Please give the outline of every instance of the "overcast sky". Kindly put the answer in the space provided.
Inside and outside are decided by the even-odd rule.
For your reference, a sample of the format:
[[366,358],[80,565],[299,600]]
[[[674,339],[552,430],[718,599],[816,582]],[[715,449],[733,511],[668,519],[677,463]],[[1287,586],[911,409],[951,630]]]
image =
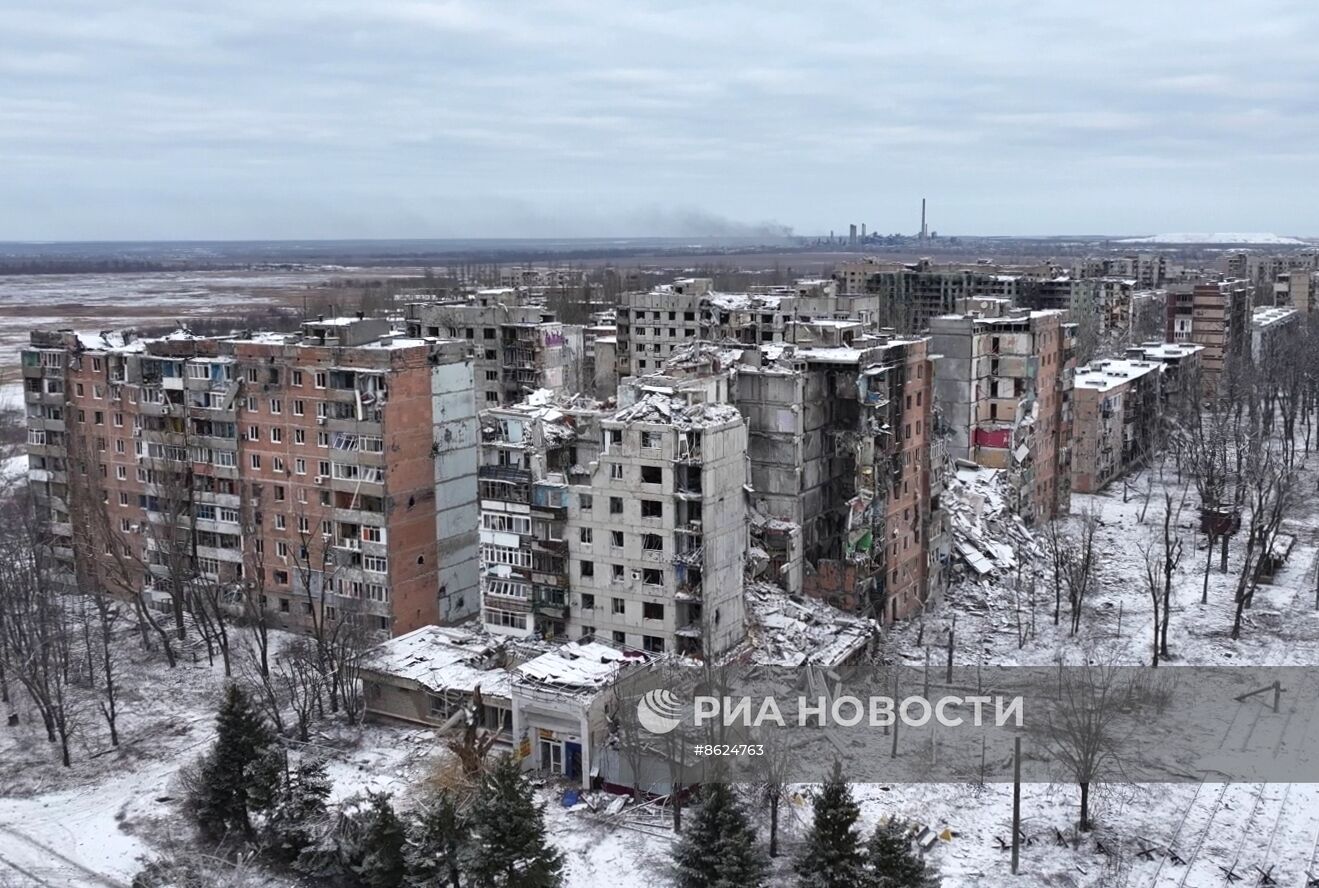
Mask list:
[[930,198],[932,227],[947,234],[1139,233],[1228,230],[1318,235],[1319,9],[1312,0],[897,0],[721,3],[678,0],[454,0],[6,0],[0,20],[0,239],[83,239],[707,235],[785,226],[802,235],[845,229],[850,220],[884,232],[917,230],[920,197]]

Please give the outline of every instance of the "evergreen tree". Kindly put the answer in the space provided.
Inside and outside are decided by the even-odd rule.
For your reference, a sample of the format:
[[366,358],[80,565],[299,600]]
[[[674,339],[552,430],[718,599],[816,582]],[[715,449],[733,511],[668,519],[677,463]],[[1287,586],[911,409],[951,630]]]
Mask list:
[[467,867],[471,885],[475,888],[555,888],[562,883],[563,856],[546,843],[543,809],[535,803],[531,787],[522,774],[517,761],[510,756],[503,756],[484,777],[480,792],[471,812],[472,842],[468,846]]
[[757,888],[764,885],[767,875],[767,862],[756,843],[756,837],[745,812],[729,786],[722,782],[715,782],[702,787],[700,803],[675,847],[675,862],[678,873],[677,888]]
[[408,826],[408,842],[405,851],[408,884],[414,888],[460,888],[461,860],[470,832],[469,825],[457,807],[450,792],[442,791],[422,805]]
[[815,797],[813,805],[813,821],[807,836],[805,850],[794,865],[802,888],[863,888],[867,881],[861,844],[861,837],[856,828],[859,810],[852,796],[850,786],[843,778],[840,763],[835,761],[831,774]]
[[307,760],[299,764],[295,770],[286,773],[279,793],[271,808],[267,826],[270,836],[271,850],[277,858],[289,863],[297,860],[302,853],[315,844],[318,835],[328,821],[327,801],[331,791],[331,784],[327,776],[324,763],[318,760]]
[[370,793],[369,798],[370,804],[363,815],[364,819],[359,846],[361,856],[352,868],[368,888],[396,888],[401,884],[405,874],[404,849],[406,841],[405,827],[395,812],[388,793]]
[[873,888],[936,888],[939,880],[926,869],[924,861],[912,851],[910,841],[905,835],[901,824],[891,822],[887,825],[878,825],[867,841],[867,860]]
[[273,795],[270,782],[273,775],[264,763],[274,743],[274,736],[263,719],[253,708],[245,693],[233,683],[227,686],[225,698],[217,715],[217,737],[211,749],[200,761],[195,785],[190,792],[191,808],[204,835],[216,840],[235,833],[247,837],[252,835],[251,813],[261,809],[264,800]]

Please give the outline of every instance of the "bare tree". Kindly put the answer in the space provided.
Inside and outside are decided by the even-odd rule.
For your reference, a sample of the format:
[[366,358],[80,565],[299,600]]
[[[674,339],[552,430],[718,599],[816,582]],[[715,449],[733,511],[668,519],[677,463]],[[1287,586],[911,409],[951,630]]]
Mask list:
[[445,744],[458,758],[466,775],[474,775],[483,772],[485,756],[497,741],[499,734],[495,731],[487,731],[482,723],[484,707],[482,694],[479,684],[474,689],[471,700],[463,704],[442,730],[447,730],[455,720],[461,720],[463,725],[461,735],[447,739]]
[[1133,688],[1114,665],[1096,665],[1060,670],[1057,706],[1047,710],[1038,730],[1038,738],[1046,749],[1065,767],[1080,789],[1079,829],[1086,832],[1093,826],[1090,817],[1090,791],[1093,784],[1122,769],[1118,754],[1125,730],[1124,717],[1133,698]]
[[287,645],[275,659],[272,675],[273,683],[284,692],[275,698],[283,697],[292,712],[297,739],[304,742],[309,740],[309,729],[324,687],[324,678],[314,646],[304,638],[297,638]]
[[1242,482],[1246,493],[1246,506],[1249,516],[1242,566],[1235,592],[1235,606],[1232,639],[1239,638],[1245,608],[1249,606],[1260,580],[1261,562],[1270,557],[1284,518],[1292,507],[1295,497],[1294,473],[1286,466],[1284,457],[1277,453],[1273,446],[1263,443],[1254,449]]
[[5,658],[6,675],[22,685],[42,718],[49,742],[60,744],[63,765],[71,766],[70,737],[74,728],[75,712],[70,690],[73,644],[77,633],[72,614],[55,578],[58,568],[53,559],[52,540],[29,492],[4,503],[4,514],[0,516],[0,611],[4,612],[5,643],[0,648],[0,655]]
[[1067,589],[1070,612],[1070,634],[1074,636],[1079,631],[1083,613],[1084,603],[1095,581],[1096,563],[1095,541],[1099,524],[1098,517],[1092,512],[1082,512],[1074,517],[1075,529],[1068,535],[1063,560],[1063,577]]

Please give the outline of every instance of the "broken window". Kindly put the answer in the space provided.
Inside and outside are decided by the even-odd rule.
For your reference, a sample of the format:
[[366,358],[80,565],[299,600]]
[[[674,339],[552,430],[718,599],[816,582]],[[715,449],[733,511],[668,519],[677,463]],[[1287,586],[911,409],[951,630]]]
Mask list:
[[661,518],[663,514],[663,506],[661,501],[644,499],[641,502],[641,516],[644,518]]
[[662,469],[660,466],[648,465],[641,466],[641,479],[643,483],[650,483],[657,484],[662,483]]
[[663,586],[663,572],[659,569],[648,568],[643,570],[642,575],[643,584],[648,585]]
[[647,620],[664,620],[664,605],[659,603],[652,603],[648,602],[643,604],[643,618]]
[[662,537],[658,534],[645,534],[643,537],[643,549],[651,551],[663,551],[663,542]]

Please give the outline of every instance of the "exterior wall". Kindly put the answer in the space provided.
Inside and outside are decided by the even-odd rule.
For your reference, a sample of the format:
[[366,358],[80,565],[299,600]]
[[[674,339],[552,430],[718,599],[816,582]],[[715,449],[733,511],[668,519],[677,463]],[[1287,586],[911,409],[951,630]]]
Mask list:
[[1086,381],[1102,377],[1102,372],[1085,374],[1075,389],[1075,437],[1072,480],[1073,489],[1082,493],[1096,493],[1125,473],[1148,453],[1153,428],[1160,401],[1160,369],[1154,363],[1141,363],[1120,382],[1105,381],[1100,386]]
[[931,321],[931,351],[938,356],[934,394],[948,436],[947,445],[950,456],[1008,471],[1015,493],[1014,510],[1029,522],[1067,511],[1070,499],[1070,403],[1074,355],[1074,332],[1058,311],[1039,311],[1006,317],[980,318],[970,315],[938,317]]
[[[744,496],[746,431],[741,421],[689,430],[659,423],[602,421],[603,434],[621,433],[621,442],[606,444],[587,484],[574,485],[568,524],[569,578],[573,591],[568,633],[572,636],[594,635],[608,642],[655,652],[691,649],[717,655],[741,639],[744,632],[742,592],[746,531]],[[659,517],[643,517],[643,503],[658,503]],[[642,481],[643,468],[659,475],[659,482]],[[661,544],[659,549],[645,547],[647,542]]]
[[479,591],[478,527],[479,519],[477,468],[479,440],[479,427],[474,398],[473,366],[469,358],[463,362],[436,366],[430,376],[431,438],[429,453],[434,455],[427,461],[435,491],[436,517],[434,535],[439,564],[436,580],[438,587],[438,623],[459,622],[477,612]]
[[524,290],[479,290],[469,301],[454,303],[421,302],[407,304],[408,335],[464,339],[472,344],[477,409],[516,403],[532,391],[543,388],[569,394],[581,392],[586,382],[583,377],[584,348],[583,327],[558,323],[551,310]]
[[[30,455],[37,490],[57,516],[68,519],[68,475],[51,481],[52,460],[66,467],[71,451],[86,454],[105,491],[105,519],[83,519],[89,529],[105,525],[134,568],[129,589],[120,563],[115,585],[124,594],[143,594],[157,607],[172,600],[163,585],[181,572],[165,563],[170,550],[187,549],[184,567],[262,602],[275,624],[302,632],[351,612],[364,615],[375,630],[401,633],[441,619],[457,619],[476,608],[475,570],[466,571],[466,589],[447,589],[465,604],[439,609],[437,591],[443,574],[463,575],[463,547],[441,547],[440,510],[448,520],[452,485],[437,485],[431,450],[434,411],[430,395],[432,377],[450,377],[453,404],[471,404],[470,365],[459,343],[370,344],[376,321],[307,326],[306,337],[260,336],[249,339],[168,338],[121,349],[85,347],[76,338],[36,334],[24,360],[32,407],[43,407],[45,379],[62,378],[72,417],[83,416],[77,441],[33,448]],[[61,355],[60,377],[44,377],[41,355]],[[43,435],[51,420],[33,416],[33,429]],[[145,565],[156,578],[148,584],[137,565]],[[474,539],[474,526],[455,535]],[[461,461],[462,443],[450,448]]]

